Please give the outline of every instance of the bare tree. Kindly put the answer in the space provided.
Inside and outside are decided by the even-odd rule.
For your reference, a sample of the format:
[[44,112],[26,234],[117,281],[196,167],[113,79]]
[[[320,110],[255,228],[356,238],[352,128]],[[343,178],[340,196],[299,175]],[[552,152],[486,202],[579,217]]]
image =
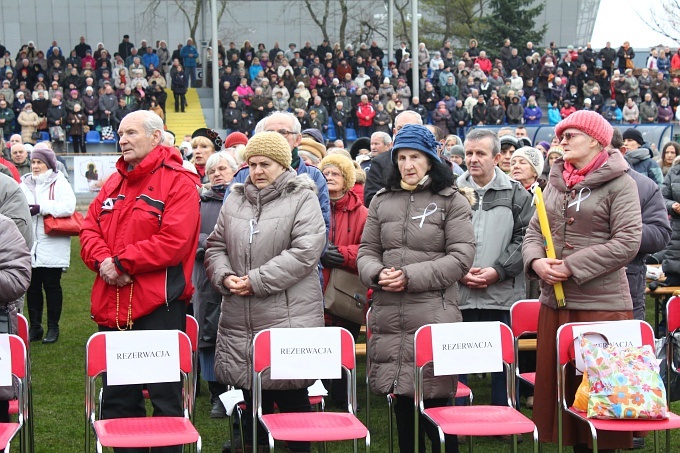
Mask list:
[[[196,33],[201,22],[202,11],[204,4],[204,0],[193,0],[189,1],[179,0],[173,0],[172,2],[184,17],[190,30],[190,36],[194,42],[198,42],[196,38]],[[157,13],[160,6],[168,2],[161,0],[149,0],[147,6],[142,14],[145,22],[154,28],[156,24],[156,18],[160,16]],[[228,0],[218,0],[218,24],[220,23],[228,2]],[[206,1],[206,6],[209,11],[209,6]]]
[[680,43],[680,0],[660,0],[657,2],[650,2],[648,13],[645,17],[636,11],[641,20],[654,31],[672,40],[677,43]]

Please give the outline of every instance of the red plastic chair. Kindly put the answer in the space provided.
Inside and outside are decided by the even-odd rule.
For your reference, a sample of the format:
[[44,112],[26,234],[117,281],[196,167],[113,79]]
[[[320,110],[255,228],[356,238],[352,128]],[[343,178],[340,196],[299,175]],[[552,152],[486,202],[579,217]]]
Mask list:
[[192,362],[191,371],[189,375],[189,380],[191,384],[191,390],[188,405],[188,409],[192,422],[194,421],[195,413],[195,405],[196,391],[198,383],[198,373],[194,372],[198,369],[198,344],[199,326],[196,318],[190,315],[186,315],[186,328],[185,332],[189,338],[191,345],[191,358]]
[[[680,373],[680,370],[677,369],[673,360],[674,354],[674,349],[673,334],[677,332],[680,328],[680,296],[672,296],[669,300],[666,306],[667,334],[667,351],[666,355],[667,365],[667,383],[671,383],[671,373]],[[670,451],[670,431],[668,431],[666,437],[666,451]],[[670,408],[671,394],[670,389],[667,389],[667,401]]]
[[20,433],[20,438],[22,451],[28,451],[28,442],[26,438],[26,432],[25,425],[29,415],[29,368],[25,343],[18,335],[4,335],[9,337],[9,341],[11,356],[11,373],[18,383],[17,416],[18,422],[0,423],[0,450],[9,451],[10,447],[10,443],[17,433]]
[[179,344],[180,368],[183,386],[183,417],[139,417],[97,420],[95,416],[95,380],[107,370],[106,355],[106,332],[99,332],[92,335],[86,344],[86,397],[85,402],[86,424],[85,451],[90,452],[91,436],[93,430],[97,443],[97,451],[101,451],[102,447],[127,448],[142,447],[158,447],[191,444],[195,443],[197,452],[201,452],[201,437],[190,420],[189,411],[191,396],[192,346],[189,337],[183,332],[177,331]]
[[[495,347],[502,347],[502,357],[506,375],[508,402],[508,406],[447,406],[424,409],[423,370],[426,364],[433,363],[432,325],[423,326],[416,332],[414,340],[415,372],[415,450],[418,451],[419,412],[436,426],[439,432],[441,451],[445,451],[445,435],[468,436],[470,448],[472,447],[472,437],[513,435],[513,451],[517,453],[517,434],[533,433],[534,453],[538,453],[538,433],[534,423],[515,408],[514,373],[515,360],[513,335],[509,327],[502,323],[497,323],[501,331],[501,344]],[[464,323],[441,324],[454,331]],[[480,373],[494,371],[480,366],[471,372]]]
[[[262,414],[262,373],[271,367],[271,329],[263,330],[256,335],[253,341],[253,377],[252,396],[253,420],[259,420],[267,431],[270,450],[274,451],[274,440],[285,441],[320,442],[354,440],[354,451],[357,452],[357,439],[365,438],[366,452],[370,452],[370,434],[368,430],[359,420],[356,416],[356,369],[355,346],[354,340],[350,332],[343,328],[335,327],[326,328],[338,330],[341,336],[341,360],[343,371],[347,376],[347,388],[348,412],[323,412]],[[256,443],[258,423],[253,422],[253,438]],[[310,380],[320,376],[308,376]]]
[[[567,403],[568,400],[573,400],[573,395],[566,395],[566,376],[567,364],[571,363],[574,357],[574,339],[573,326],[587,325],[589,332],[598,333],[598,326],[612,322],[594,323],[569,323],[562,326],[557,330],[558,374],[558,446],[560,453],[563,448],[563,414],[567,413],[588,424],[591,432],[593,453],[597,453],[597,431],[631,432],[654,431],[655,444],[658,448],[658,431],[680,428],[680,417],[668,411],[669,418],[665,420],[640,420],[602,419],[588,418],[586,412],[580,411]],[[643,345],[650,345],[654,350],[655,346],[654,332],[651,326],[643,321],[635,320],[639,325]],[[669,332],[670,330],[670,317],[669,319]]]
[[[366,364],[366,414],[367,424],[370,430],[370,389],[368,373],[370,365],[368,350],[368,343],[372,335],[372,333],[369,327],[369,320],[371,312],[370,307],[366,314],[366,339],[367,343]],[[397,397],[394,393],[387,394],[388,412],[388,424],[389,440],[388,449],[389,453],[393,453],[393,406],[395,403]],[[473,394],[470,388],[465,384],[459,381],[458,384],[455,398],[467,398],[468,402],[468,405],[471,405],[473,400]]]
[[[538,330],[538,320],[541,303],[536,299],[519,300],[513,304],[510,310],[510,327],[512,331],[514,339],[514,343],[515,357],[519,357],[519,339],[527,335],[536,335]],[[517,365],[516,368],[515,378],[524,382],[531,386],[535,386],[535,372],[528,372],[522,373]],[[514,388],[518,388],[517,381]]]

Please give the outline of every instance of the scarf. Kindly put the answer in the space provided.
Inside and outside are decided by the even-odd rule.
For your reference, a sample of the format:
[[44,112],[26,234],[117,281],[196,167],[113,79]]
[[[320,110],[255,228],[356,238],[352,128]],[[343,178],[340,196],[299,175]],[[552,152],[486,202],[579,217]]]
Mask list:
[[566,161],[564,163],[564,168],[562,174],[564,180],[568,188],[570,188],[583,181],[588,174],[602,166],[608,160],[608,153],[604,150],[603,150],[595,156],[587,165],[580,169],[576,169],[570,162]]
[[415,185],[413,185],[409,184],[402,180],[400,180],[400,185],[403,190],[412,191],[416,190],[419,186],[424,186],[426,182],[427,182],[429,178],[429,174],[427,174]]

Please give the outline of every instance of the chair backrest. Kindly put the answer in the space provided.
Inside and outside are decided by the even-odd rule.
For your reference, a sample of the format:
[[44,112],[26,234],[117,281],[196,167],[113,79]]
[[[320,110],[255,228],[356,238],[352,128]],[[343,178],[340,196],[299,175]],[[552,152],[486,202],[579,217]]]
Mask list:
[[[428,363],[433,361],[432,332],[431,323],[418,329],[415,334],[414,343],[415,366],[419,368],[424,366]],[[503,361],[508,364],[514,364],[515,360],[514,343],[514,339],[511,329],[503,323],[499,323],[501,332],[501,344]],[[456,328],[463,323],[447,323],[446,326],[455,332]],[[484,370],[480,370],[477,372],[484,372]],[[468,325],[472,323],[464,323]]]
[[680,328],[680,296],[672,296],[668,302],[666,308],[667,330],[670,334]]
[[18,323],[17,334],[24,342],[27,350],[29,350],[30,346],[29,335],[29,325],[28,321],[26,317],[25,318],[21,313],[17,314]]
[[[576,323],[568,323],[563,325],[558,329],[557,334],[558,362],[561,367],[573,360],[575,352],[574,345],[575,343],[573,330],[574,326],[588,326],[588,332],[599,333],[598,326],[614,323],[619,321],[610,321],[608,322]],[[632,320],[628,321],[638,325],[640,330],[642,345],[649,345],[655,350],[654,332],[652,327],[646,322],[638,320]]]
[[[88,377],[92,378],[97,376],[107,370],[106,355],[106,336],[107,332],[97,332],[91,336],[86,345],[86,370]],[[188,336],[183,332],[178,330],[180,370],[188,375],[192,370],[191,342]]]
[[100,140],[100,134],[97,130],[92,130],[87,132],[86,137],[86,141],[89,142],[99,142]]
[[538,329],[538,317],[541,305],[537,298],[517,301],[513,304],[510,310],[510,326],[515,337],[519,337],[526,334],[536,333]]
[[196,352],[198,349],[198,342],[199,328],[198,321],[194,317],[190,315],[186,315],[186,333],[191,343],[191,348],[192,352]]
[[8,336],[11,354],[11,373],[21,380],[27,379],[27,355],[25,343],[18,335],[14,335],[2,334]]
[[366,337],[367,343],[370,338],[371,338],[372,334],[372,332],[370,329],[369,319],[372,312],[372,308],[368,308],[368,310],[366,312]]
[[[253,340],[253,368],[255,373],[259,373],[271,366],[271,331],[267,329],[258,333]],[[348,330],[342,328],[338,328],[341,334],[341,365],[349,370],[353,370],[356,366],[355,359],[355,348],[354,339]],[[313,375],[308,378],[313,378]]]

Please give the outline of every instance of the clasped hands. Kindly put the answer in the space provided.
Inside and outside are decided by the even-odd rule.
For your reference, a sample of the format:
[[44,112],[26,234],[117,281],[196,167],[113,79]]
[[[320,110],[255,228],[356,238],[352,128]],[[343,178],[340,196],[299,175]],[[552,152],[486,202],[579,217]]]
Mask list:
[[234,294],[238,296],[250,296],[255,295],[250,281],[248,275],[240,277],[233,275],[231,275],[224,278],[223,282],[223,286],[228,289]]
[[490,285],[497,282],[500,278],[497,271],[492,267],[483,268],[473,267],[469,271],[460,281],[470,288],[477,289],[482,289],[486,288]]
[[110,285],[114,285],[120,287],[125,286],[132,281],[132,277],[127,273],[119,274],[115,264],[112,257],[108,257],[102,262],[99,267],[99,273],[101,277],[106,283]]
[[386,268],[381,271],[378,278],[378,283],[383,291],[394,292],[400,292],[405,291],[407,284],[407,279],[402,270],[397,270],[393,267],[388,269]]
[[563,260],[548,258],[541,258],[532,261],[531,266],[532,268],[541,279],[547,283],[553,285],[559,282],[566,281],[572,274],[569,268],[565,265]]

